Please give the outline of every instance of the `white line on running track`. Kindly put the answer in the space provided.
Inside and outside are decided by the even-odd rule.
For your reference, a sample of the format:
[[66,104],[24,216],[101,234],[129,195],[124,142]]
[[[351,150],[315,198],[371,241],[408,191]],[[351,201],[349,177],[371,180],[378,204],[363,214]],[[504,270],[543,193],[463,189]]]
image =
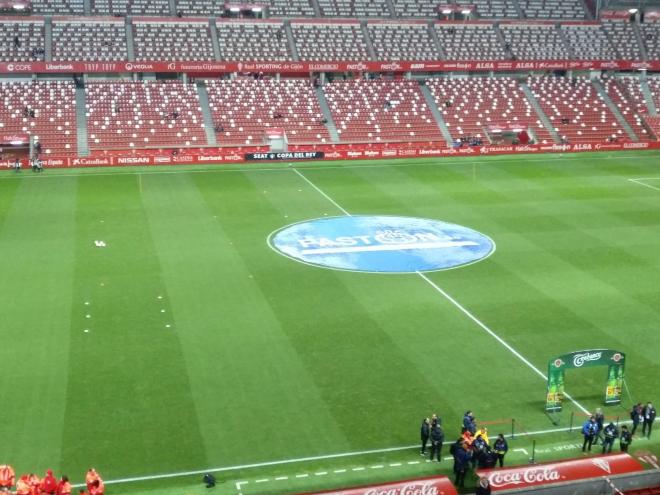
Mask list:
[[[415,272],[430,285],[483,330],[495,339],[515,356],[546,381],[548,379],[546,375],[521,354],[514,348],[498,335],[476,317],[450,295],[431,280],[422,272]],[[567,393],[564,395],[571,400],[584,414],[590,414],[590,412]]]
[[319,188],[304,175],[297,169],[292,170],[305,181],[314,189],[318,192],[329,201],[337,208],[341,211],[348,216],[352,215],[342,207],[323,191]]
[[[230,173],[284,171],[290,170],[290,168],[282,167],[254,167],[246,166],[242,168],[224,168],[220,165],[214,168],[200,169],[187,169],[185,164],[174,170],[131,171],[72,173],[60,173],[40,175],[19,175],[12,172],[7,172],[8,175],[0,175],[0,180],[31,179],[42,180],[47,178],[119,176],[129,175],[172,175],[190,173]],[[428,161],[420,162],[419,159],[409,160],[401,159],[394,163],[373,163],[365,162],[354,165],[328,165],[298,166],[294,169],[301,170],[344,169],[375,168],[402,167],[417,166],[462,165],[510,163],[515,163],[520,157],[514,158],[503,158],[495,160],[477,161],[460,159],[448,161],[444,159],[432,162]],[[542,158],[536,159],[527,158],[527,162],[543,162],[584,159],[580,155],[562,156],[554,154],[548,154]],[[598,160],[610,160],[621,159],[621,156],[601,156]],[[644,158],[644,155],[634,155],[632,156]]]
[[643,179],[627,179],[630,181],[639,185],[658,191],[660,191],[660,187],[655,186],[648,184],[642,181],[651,180],[656,180],[660,179],[660,178],[645,178]]

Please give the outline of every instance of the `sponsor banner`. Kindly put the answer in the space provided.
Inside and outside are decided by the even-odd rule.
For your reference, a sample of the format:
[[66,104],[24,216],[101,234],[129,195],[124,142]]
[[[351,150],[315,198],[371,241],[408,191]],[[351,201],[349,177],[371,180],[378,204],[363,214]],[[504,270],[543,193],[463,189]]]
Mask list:
[[43,62],[0,62],[0,73],[9,74],[54,73],[129,73],[150,72],[173,73],[224,73],[247,72],[306,74],[313,72],[410,72],[484,71],[571,70],[598,70],[602,69],[631,70],[637,69],[660,70],[660,61],[631,61],[609,60],[602,61],[586,60],[543,60],[539,61],[399,61],[385,62],[351,61],[291,62],[232,62],[198,61],[171,62],[153,61],[132,62],[128,61]]
[[0,135],[0,145],[9,144],[17,145],[20,144],[27,144],[29,141],[29,134],[6,134],[4,135]]
[[533,465],[528,465],[505,469],[497,469],[477,470],[478,476],[488,478],[492,491],[498,491],[532,487],[542,485],[567,482],[642,471],[643,467],[639,462],[628,454],[613,454],[603,456],[575,459],[561,462]]
[[275,152],[253,153],[249,153],[245,154],[245,161],[261,161],[296,160],[315,160],[324,158],[324,152],[320,151],[300,151],[298,152]]
[[601,19],[612,19],[629,20],[632,14],[627,10],[601,10]]
[[376,485],[351,488],[340,490],[333,490],[307,495],[409,495],[458,495],[458,493],[447,476],[417,479],[398,482]]

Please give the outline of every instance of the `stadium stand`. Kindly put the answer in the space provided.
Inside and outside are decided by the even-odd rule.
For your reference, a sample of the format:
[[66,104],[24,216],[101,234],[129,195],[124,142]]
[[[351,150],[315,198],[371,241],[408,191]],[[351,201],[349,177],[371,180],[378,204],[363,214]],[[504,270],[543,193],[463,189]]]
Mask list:
[[590,142],[603,142],[614,136],[621,140],[628,140],[628,136],[622,130],[613,114],[599,96],[596,89],[588,79],[580,78],[572,79],[541,76],[529,76],[528,83],[539,103],[560,136],[565,138],[569,143]]
[[484,143],[488,143],[488,133],[486,132],[489,127],[498,127],[504,129],[519,127],[528,130],[538,143],[554,143],[552,136],[542,123],[515,79],[510,77],[489,78],[485,77],[465,78],[442,78],[429,78],[427,84],[454,140],[468,136],[482,137]]
[[279,23],[249,22],[234,22],[217,20],[217,26],[218,40],[220,48],[220,55],[222,60],[241,61],[282,61],[291,59],[288,46],[287,37],[283,25]]
[[58,15],[69,14],[84,14],[84,0],[32,0],[33,13],[44,14],[54,14]]
[[441,45],[449,60],[503,60],[508,59],[505,48],[498,37],[493,24],[456,24],[436,23],[435,28]]
[[[34,136],[35,142],[41,143],[43,153],[61,156],[75,153],[77,149],[76,137],[75,85],[70,81],[33,81],[31,82],[14,82],[0,83],[0,131],[4,133],[24,133]],[[30,111],[34,112],[34,117],[30,116]]]
[[135,51],[135,59],[139,61],[158,60],[174,61],[189,60],[215,60],[208,21],[189,21],[185,22],[167,21],[152,21],[136,20],[133,24]]
[[586,18],[586,13],[580,0],[518,0],[525,17],[529,19],[560,19],[573,20]]
[[387,3],[381,0],[317,0],[322,15],[329,17],[358,17],[362,18],[369,17],[388,17],[390,14],[388,10]]
[[656,109],[660,110],[660,77],[647,78],[647,82],[656,107]]
[[442,139],[439,129],[426,103],[417,81],[403,80],[382,80],[369,81],[361,79],[350,81],[335,82],[325,85],[324,90],[333,119],[342,142],[419,141],[436,141]]
[[660,21],[653,22],[646,22],[639,24],[643,41],[646,48],[646,55],[649,60],[658,60],[660,57]]
[[169,0],[91,0],[91,10],[93,14],[108,15],[156,15],[165,16],[171,14]]
[[292,22],[291,26],[300,60],[309,61],[368,60],[368,55],[365,41],[359,23],[328,23],[306,22]]
[[3,19],[0,23],[0,43],[3,48],[0,52],[0,61],[36,61],[45,59],[43,53],[39,52],[39,49],[45,49],[45,32],[43,20],[29,20],[25,19],[7,20]]
[[560,26],[573,52],[573,58],[581,60],[616,60],[618,56],[617,52],[604,31],[598,23],[581,25],[567,24]]
[[512,52],[516,59],[521,60],[551,60],[570,59],[570,53],[567,47],[564,43],[556,26],[549,24],[533,24],[502,24],[500,28],[503,34],[505,40],[510,46]]
[[602,26],[604,31],[616,48],[618,54],[618,58],[624,60],[642,60],[642,54],[633,24],[627,20],[603,19]]
[[515,0],[472,0],[468,3],[476,6],[476,11],[479,18],[492,18],[496,19],[503,18],[510,18],[514,19],[519,17],[515,2]]
[[369,23],[368,27],[369,35],[372,41],[377,60],[436,60],[440,58],[440,54],[426,24],[397,24]]
[[272,17],[308,17],[315,16],[315,10],[310,0],[269,0],[268,5],[269,12]]
[[272,79],[256,79],[244,77],[231,80],[210,80],[206,81],[212,117],[216,127],[218,145],[231,145],[262,144],[265,130],[269,128],[283,128],[290,144],[330,142],[329,133],[323,122],[323,115],[313,87],[307,79],[283,79],[279,81]]
[[163,146],[190,146],[207,144],[196,86],[176,81],[158,82],[145,82],[121,81],[117,82],[91,82],[86,85],[88,134],[90,150],[121,148],[139,148]]
[[408,18],[412,17],[421,18],[437,18],[439,1],[435,0],[392,0],[392,4],[394,7],[396,17]]
[[115,61],[128,59],[125,29],[125,24],[123,20],[109,20],[99,21],[87,20],[63,21],[53,20],[52,35],[52,58],[56,61],[72,61],[76,60],[101,61]]
[[176,8],[177,12],[187,16],[221,16],[225,9],[225,2],[220,0],[176,0]]
[[[615,104],[626,121],[630,126],[641,141],[645,141],[651,139],[647,130],[644,124],[643,118],[640,112],[640,108],[633,98],[630,97],[624,86],[618,81],[611,78],[601,80],[601,82],[611,100]],[[636,85],[640,86],[638,80]]]

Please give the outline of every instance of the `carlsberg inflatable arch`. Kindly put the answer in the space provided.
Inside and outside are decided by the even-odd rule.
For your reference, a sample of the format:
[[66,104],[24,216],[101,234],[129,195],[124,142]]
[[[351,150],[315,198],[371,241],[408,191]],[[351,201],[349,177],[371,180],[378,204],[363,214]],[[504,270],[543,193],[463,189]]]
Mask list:
[[565,370],[570,369],[597,366],[608,366],[608,371],[605,398],[605,404],[617,404],[621,402],[621,395],[624,377],[625,359],[625,354],[619,351],[604,349],[594,349],[574,352],[562,355],[552,359],[548,362],[548,375],[546,402],[546,411],[561,411],[564,394]]

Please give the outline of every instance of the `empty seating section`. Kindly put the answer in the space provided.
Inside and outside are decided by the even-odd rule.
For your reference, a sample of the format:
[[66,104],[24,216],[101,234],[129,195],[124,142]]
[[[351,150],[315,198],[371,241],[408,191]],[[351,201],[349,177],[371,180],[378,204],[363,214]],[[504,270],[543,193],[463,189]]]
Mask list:
[[278,23],[265,23],[241,22],[231,23],[218,21],[217,29],[221,60],[266,61],[282,61],[291,59],[289,52],[287,38],[283,25]]
[[660,59],[660,20],[655,22],[647,22],[640,24],[642,38],[646,49],[647,58],[650,60],[656,60]]
[[507,58],[505,49],[497,35],[494,26],[487,24],[436,24],[435,28],[442,48],[449,60],[503,60]]
[[43,153],[61,156],[75,153],[77,149],[76,142],[77,136],[76,131],[75,88],[74,83],[67,81],[41,81],[39,82],[13,82],[0,84],[0,132],[7,134],[15,133],[20,134],[26,133],[34,136],[34,141],[41,144]]
[[528,130],[536,138],[537,142],[548,143],[554,142],[552,137],[541,121],[515,79],[509,77],[487,78],[433,78],[428,80],[427,84],[442,114],[453,139],[475,136],[482,138],[484,143],[488,143],[486,130],[490,127],[499,127],[503,129],[522,128]]
[[127,50],[125,26],[123,21],[117,22],[82,21],[54,21],[52,29],[52,54],[53,60],[83,60],[108,61],[127,60]]
[[271,17],[295,17],[297,16],[310,17],[315,15],[315,11],[310,0],[269,0],[268,7]]
[[602,25],[603,29],[615,47],[618,53],[618,58],[624,60],[642,60],[642,55],[637,37],[634,29],[634,25],[626,20],[603,20]]
[[206,81],[211,111],[216,128],[218,145],[232,145],[263,144],[266,128],[281,128],[285,130],[288,142],[294,144],[330,142],[330,137],[323,121],[323,116],[313,88],[307,79],[283,79],[279,81],[271,79],[238,78],[234,80],[210,80]]
[[526,18],[535,19],[558,19],[577,20],[586,18],[586,13],[580,0],[519,0],[520,5]]
[[322,15],[333,17],[388,17],[390,14],[387,7],[387,2],[380,0],[318,0],[319,7]]
[[368,24],[368,30],[376,55],[376,60],[435,60],[441,57],[426,24]]
[[58,15],[69,14],[84,14],[84,0],[32,0],[32,8],[34,13],[41,14],[54,14]]
[[405,142],[442,140],[440,132],[422,94],[417,81],[399,80],[378,80],[374,81],[354,80],[326,84],[324,88],[327,101],[341,142]]
[[0,43],[3,48],[0,51],[0,61],[35,61],[44,59],[43,54],[38,53],[37,50],[45,48],[45,40],[44,25],[43,21],[7,20],[3,20],[0,24]]
[[660,77],[654,77],[647,79],[647,82],[657,110],[660,112]]
[[512,52],[517,60],[549,60],[570,59],[570,53],[566,46],[565,46],[557,29],[554,25],[544,24],[504,24],[500,26],[505,40],[509,44]]
[[309,23],[292,23],[292,29],[300,61],[313,61],[364,60],[368,59],[366,44],[359,24],[331,24]]
[[629,96],[626,86],[613,79],[607,79],[601,81],[608,95],[612,101],[617,107],[624,118],[633,130],[639,140],[645,141],[649,139],[649,134],[643,123],[643,118],[637,104],[632,97]]
[[560,137],[565,137],[571,143],[604,141],[615,135],[621,141],[629,138],[620,127],[614,116],[601,99],[596,89],[589,80],[582,78],[577,78],[572,81],[566,78],[544,77],[529,77],[528,83],[543,110],[550,120]]
[[198,146],[207,144],[196,86],[179,82],[143,82],[122,81],[118,82],[91,82],[86,85],[88,138],[90,150],[121,148],[129,148]]
[[176,10],[184,15],[199,16],[221,16],[225,9],[225,0],[176,0]]
[[619,57],[614,47],[610,42],[605,32],[597,23],[593,25],[564,25],[561,27],[573,52],[573,58],[581,60],[615,60]]
[[515,0],[472,0],[468,3],[476,6],[478,16],[482,18],[518,18],[518,12],[515,4]]
[[440,2],[436,0],[391,0],[395,10],[395,15],[398,17],[402,17],[437,18],[438,12],[438,6]]
[[91,13],[105,15],[171,15],[169,0],[91,0]]
[[139,61],[152,60],[166,60],[170,61],[193,60],[215,60],[209,26],[206,22],[149,22],[137,21],[133,23],[135,59]]

